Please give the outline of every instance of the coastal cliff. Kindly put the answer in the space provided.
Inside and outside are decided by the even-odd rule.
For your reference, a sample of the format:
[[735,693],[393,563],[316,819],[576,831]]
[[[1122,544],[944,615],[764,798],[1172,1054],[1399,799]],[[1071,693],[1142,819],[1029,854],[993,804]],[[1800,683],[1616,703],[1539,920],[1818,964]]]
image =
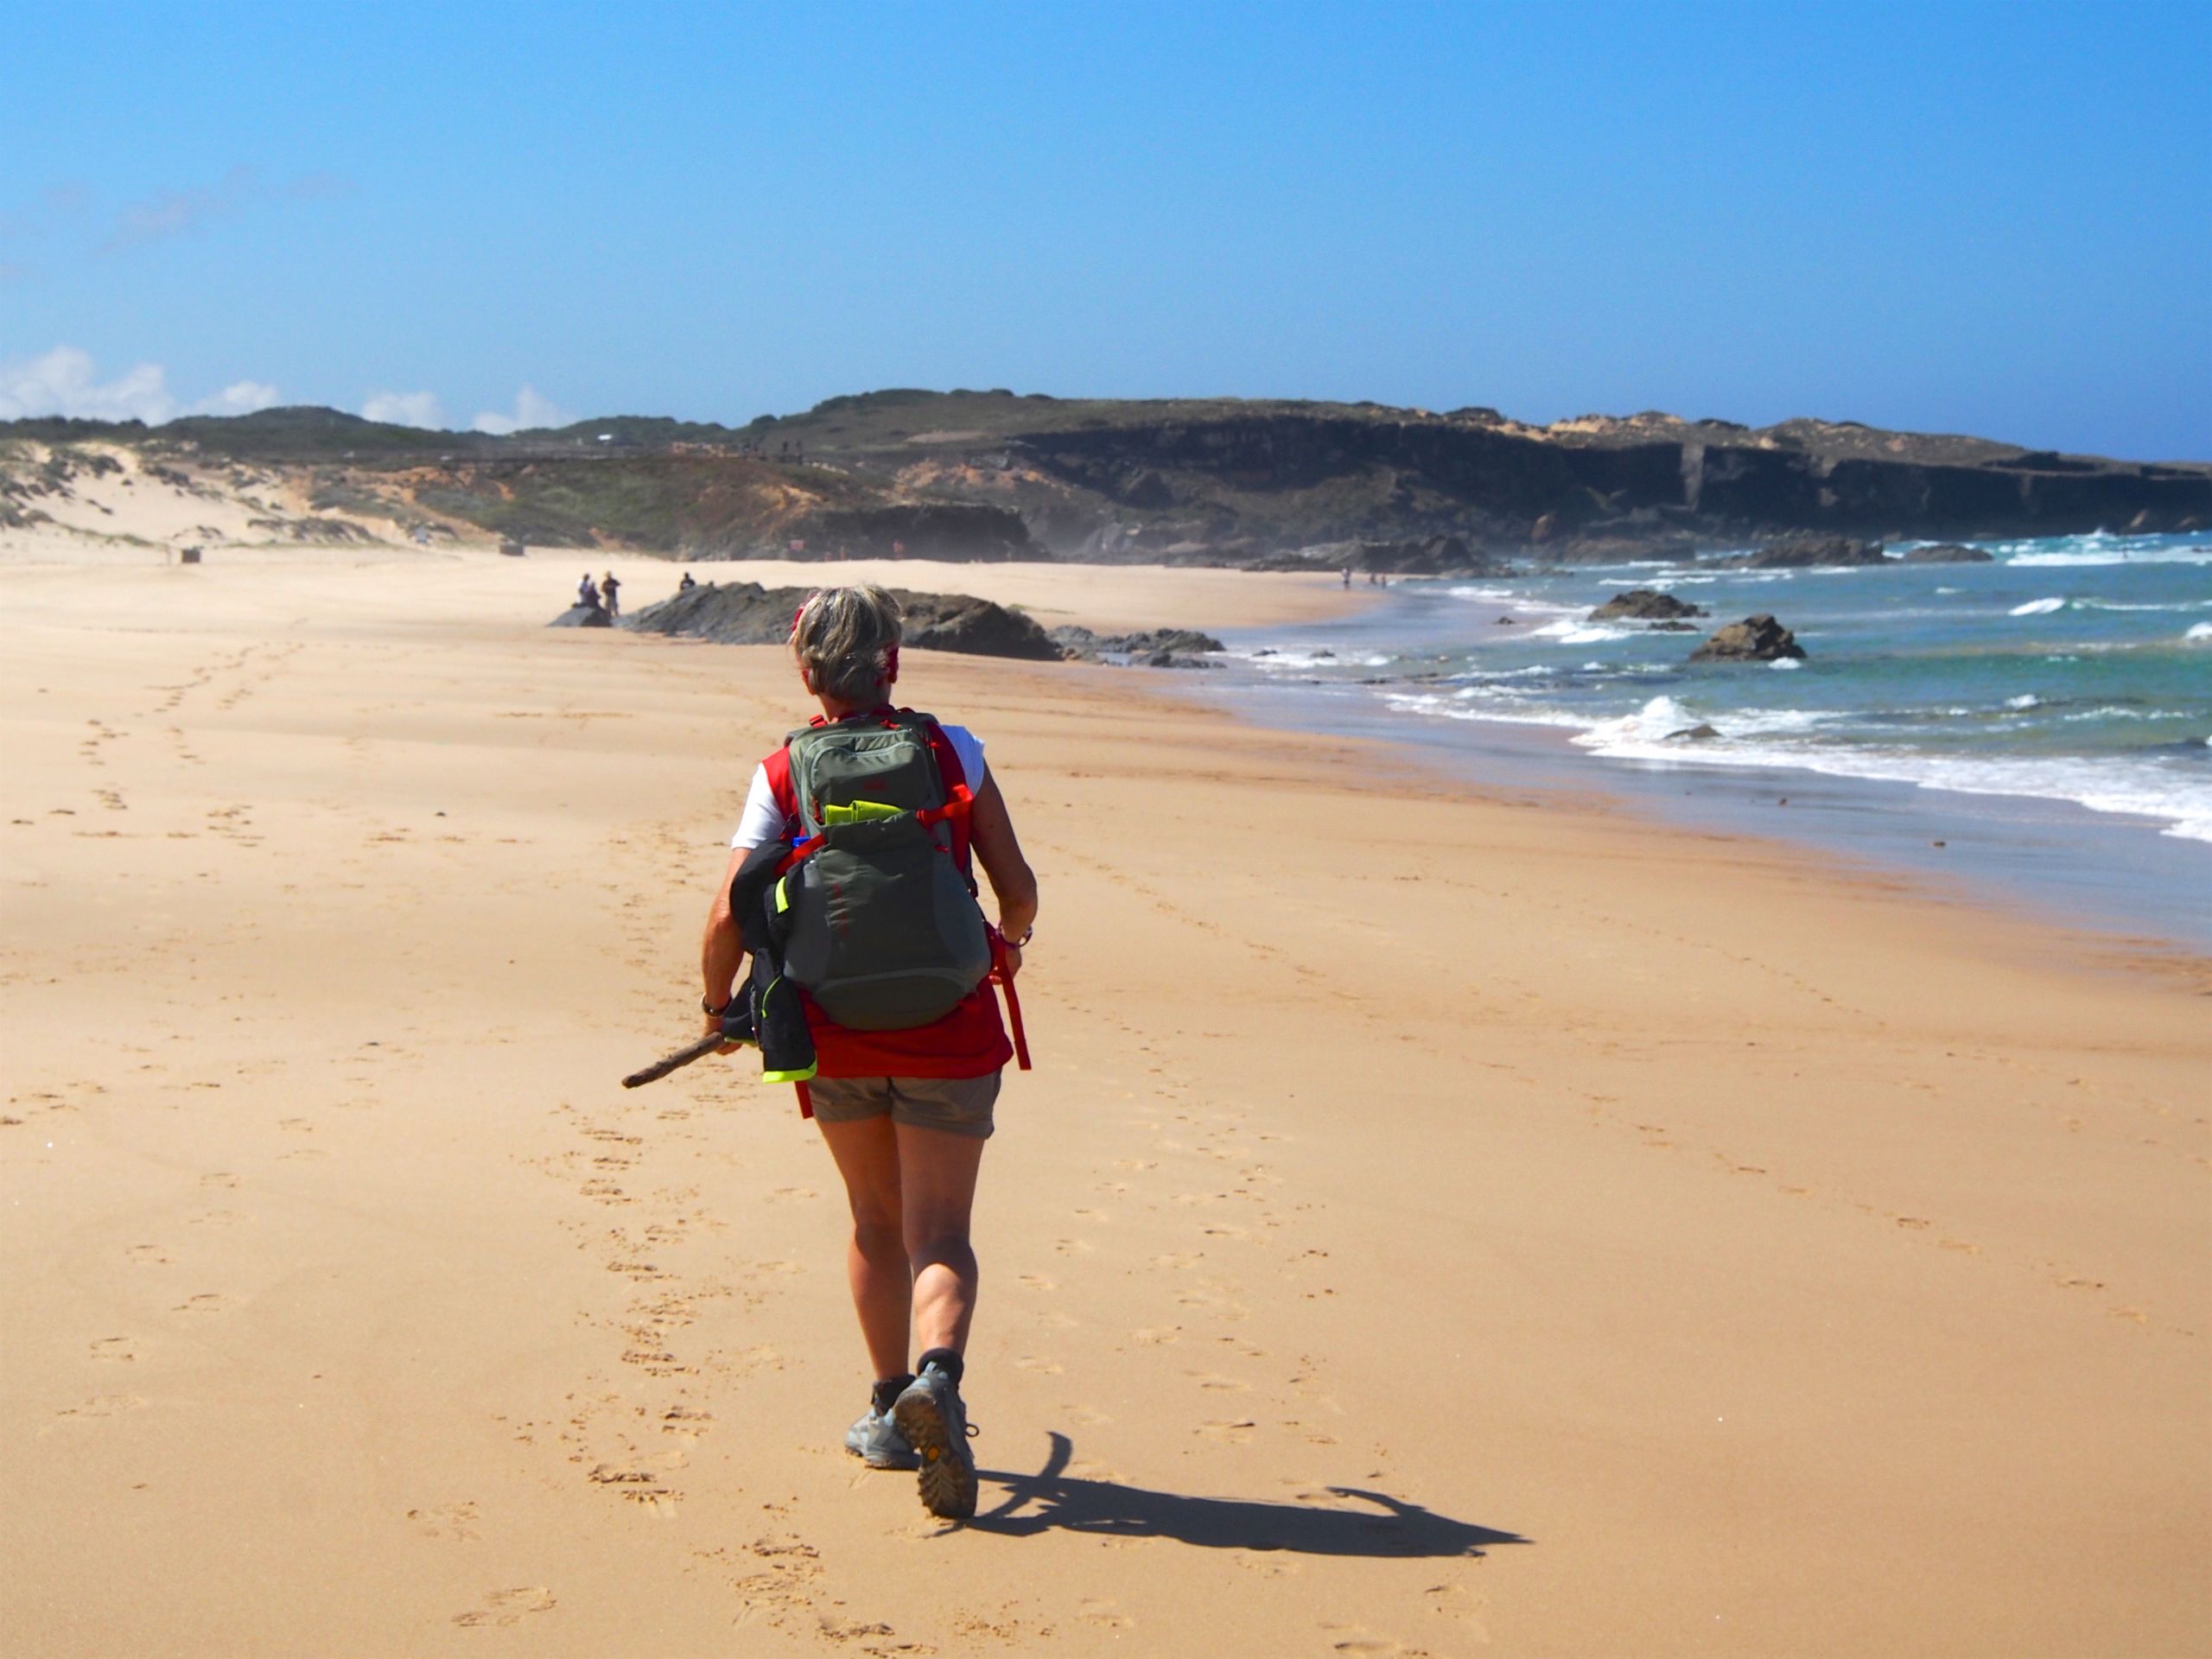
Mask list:
[[1909,541],[2188,530],[2212,524],[2212,465],[2064,455],[1974,438],[1887,432],[1853,423],[1800,420],[1762,429],[1651,413],[1529,425],[1480,408],[1441,414],[1377,405],[1233,400],[1067,400],[1001,392],[894,391],[831,399],[799,416],[760,418],[741,428],[624,416],[505,436],[416,430],[315,408],[181,420],[159,428],[54,419],[0,423],[0,512],[25,519],[81,456],[118,446],[202,485],[241,470],[289,480],[310,511],[440,535],[480,531],[537,543],[616,547],[704,558],[764,556],[1103,560],[1240,564],[1286,559],[1403,569],[1408,544],[1459,547],[1470,566],[1502,554],[1562,560],[1746,545],[1806,532]]

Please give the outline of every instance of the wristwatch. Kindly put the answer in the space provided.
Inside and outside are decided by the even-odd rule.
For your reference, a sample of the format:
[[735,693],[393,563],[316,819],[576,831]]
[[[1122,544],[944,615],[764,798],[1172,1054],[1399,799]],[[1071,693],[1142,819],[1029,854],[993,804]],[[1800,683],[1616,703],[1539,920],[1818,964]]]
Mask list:
[[712,1005],[702,993],[701,1000],[701,1007],[703,1014],[709,1017],[721,1018],[727,1013],[736,999],[733,997],[719,1007]]

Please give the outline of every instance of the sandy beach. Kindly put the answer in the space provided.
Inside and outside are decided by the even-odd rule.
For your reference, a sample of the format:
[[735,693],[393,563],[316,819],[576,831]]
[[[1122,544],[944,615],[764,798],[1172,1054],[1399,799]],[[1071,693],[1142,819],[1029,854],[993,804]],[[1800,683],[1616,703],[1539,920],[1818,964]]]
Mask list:
[[[1392,751],[1209,719],[1145,672],[909,655],[904,696],[982,734],[1044,889],[1023,994],[1038,1069],[1010,1079],[980,1190],[982,1300],[969,1364],[983,1497],[973,1526],[938,1527],[900,1475],[865,1473],[839,1446],[866,1372],[842,1281],[840,1189],[817,1138],[744,1055],[626,1094],[615,1080],[696,1030],[697,927],[753,761],[806,712],[782,653],[543,626],[607,554],[269,550],[186,569],[122,549],[64,561],[60,537],[10,557],[12,632],[0,677],[4,1283],[0,1309],[0,1626],[11,1655],[1315,1654],[2190,1655],[2212,1649],[2211,963],[2043,927],[1775,844],[1663,829],[1598,802],[1447,785]],[[1323,614],[1346,597],[1312,580],[1204,571],[899,565],[896,575],[1101,627],[1254,624]],[[672,589],[679,567],[620,558],[632,607]],[[696,567],[699,575],[813,582],[824,567]]]

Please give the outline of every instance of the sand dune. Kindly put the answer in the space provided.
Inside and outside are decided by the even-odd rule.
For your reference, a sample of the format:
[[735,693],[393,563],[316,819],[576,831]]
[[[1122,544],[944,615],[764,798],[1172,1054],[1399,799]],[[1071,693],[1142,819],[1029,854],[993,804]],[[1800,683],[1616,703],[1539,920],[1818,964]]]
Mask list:
[[[842,1282],[837,1180],[811,1133],[742,1057],[625,1095],[620,1073],[691,1033],[696,925],[752,761],[802,712],[779,653],[542,628],[575,579],[561,562],[392,551],[181,568],[20,568],[0,690],[0,974],[5,974],[0,1627],[20,1654],[1420,1653],[2186,1654],[2212,1643],[2208,965],[2043,930],[1770,846],[1662,830],[1585,802],[1464,791],[1356,745],[1237,729],[1136,672],[912,658],[905,692],[982,732],[1045,886],[1025,995],[1039,1069],[1010,1083],[981,1195],[983,1301],[971,1363],[984,1492],[974,1527],[938,1529],[900,1477],[864,1474],[838,1447],[864,1371]],[[974,568],[958,585],[1103,626],[1283,618],[1337,601],[1288,579]],[[639,563],[633,604],[676,575]]]

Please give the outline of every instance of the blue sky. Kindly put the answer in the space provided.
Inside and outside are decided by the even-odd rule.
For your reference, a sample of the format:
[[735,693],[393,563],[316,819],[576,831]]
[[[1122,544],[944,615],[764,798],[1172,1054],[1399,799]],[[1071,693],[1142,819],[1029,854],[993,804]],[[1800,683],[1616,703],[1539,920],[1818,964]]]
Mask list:
[[734,422],[879,385],[1001,386],[1075,396],[1301,395],[1446,408],[1487,404],[1528,419],[1653,408],[1764,423],[1804,413],[2142,457],[2212,456],[2212,128],[2203,93],[2212,9],[2202,4],[1326,5],[1253,6],[34,6],[11,10],[0,93],[0,413],[245,408],[274,397],[453,423],[632,411]]

